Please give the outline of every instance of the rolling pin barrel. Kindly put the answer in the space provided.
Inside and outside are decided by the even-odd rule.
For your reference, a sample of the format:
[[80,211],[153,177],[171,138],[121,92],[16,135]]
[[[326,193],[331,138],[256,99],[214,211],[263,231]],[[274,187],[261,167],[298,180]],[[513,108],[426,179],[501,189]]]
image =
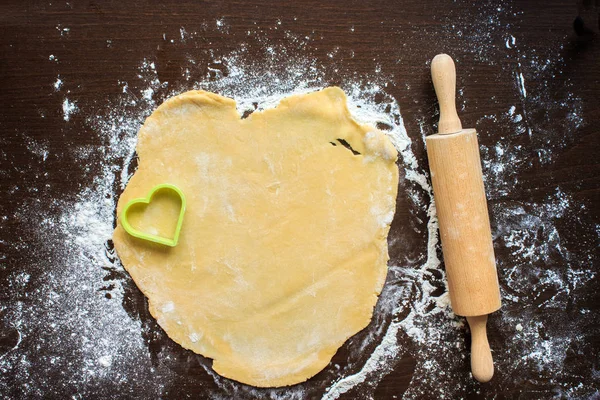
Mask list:
[[474,378],[483,382],[490,380],[493,374],[493,364],[486,334],[487,315],[500,308],[500,296],[486,199],[483,182],[477,135],[475,129],[463,129],[455,107],[455,91],[456,79],[454,63],[449,56],[443,54],[435,57],[431,66],[433,82],[440,105],[439,133],[426,138],[427,150],[445,264],[452,307],[456,314],[467,317],[471,329],[472,343],[471,361]]
[[477,137],[474,129],[465,129],[453,134],[445,135],[433,135],[427,138],[427,148],[445,264],[452,307],[455,313],[462,316],[477,316],[491,313],[500,307],[500,297],[486,200],[482,176]]

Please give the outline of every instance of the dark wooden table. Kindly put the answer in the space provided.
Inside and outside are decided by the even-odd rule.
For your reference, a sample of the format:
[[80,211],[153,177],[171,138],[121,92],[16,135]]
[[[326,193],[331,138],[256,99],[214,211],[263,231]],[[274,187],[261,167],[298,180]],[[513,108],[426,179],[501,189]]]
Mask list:
[[[66,273],[76,248],[76,235],[63,236],[70,213],[90,193],[106,171],[107,126],[94,122],[97,114],[119,124],[109,110],[130,92],[142,98],[148,81],[139,65],[152,63],[158,80],[149,94],[158,105],[167,95],[232,73],[227,56],[243,48],[248,59],[256,58],[255,70],[259,73],[266,48],[284,49],[290,58],[308,59],[323,74],[321,86],[342,85],[362,77],[378,77],[389,83],[385,90],[397,100],[421,172],[427,173],[423,136],[434,132],[438,112],[429,74],[429,62],[436,53],[447,52],[456,59],[458,72],[458,104],[464,127],[478,128],[504,305],[489,321],[490,340],[496,361],[496,375],[490,384],[478,384],[469,377],[467,328],[447,311],[422,319],[426,340],[421,342],[402,329],[396,337],[401,350],[365,381],[343,394],[342,398],[596,398],[600,392],[600,317],[598,311],[600,202],[600,38],[597,8],[572,1],[482,1],[310,1],[3,1],[0,7],[2,103],[0,119],[0,398],[320,398],[328,387],[341,378],[359,372],[391,323],[404,318],[424,289],[414,282],[425,282],[438,288],[430,293],[432,305],[445,292],[442,273],[436,267],[418,272],[426,257],[429,198],[424,190],[413,201],[401,190],[392,232],[390,271],[386,288],[405,288],[406,313],[391,315],[381,304],[368,332],[354,337],[340,350],[328,368],[307,383],[289,388],[256,390],[213,375],[208,360],[182,349],[168,338],[148,313],[146,301],[114,258],[107,265],[88,253],[90,270]],[[141,338],[135,353],[114,336],[119,324],[97,309],[87,310],[89,299],[65,292],[88,288],[107,300],[106,314],[123,312],[124,325],[134,327],[127,335]],[[122,112],[135,130],[149,110],[133,107]],[[118,349],[91,366],[88,356],[95,348]],[[581,14],[586,27],[577,36],[572,23]],[[412,182],[400,187],[418,193]],[[117,196],[122,189],[115,183],[111,193]],[[421,280],[402,278],[421,274]],[[107,257],[114,257],[107,241]],[[148,357],[136,360],[140,351]]]

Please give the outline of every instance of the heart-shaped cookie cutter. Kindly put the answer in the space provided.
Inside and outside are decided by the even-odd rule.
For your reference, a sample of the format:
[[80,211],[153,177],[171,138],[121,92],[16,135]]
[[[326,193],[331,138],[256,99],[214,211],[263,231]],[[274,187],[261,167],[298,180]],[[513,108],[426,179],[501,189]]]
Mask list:
[[[160,184],[152,188],[152,189],[145,198],[137,198],[130,201],[126,204],[120,216],[120,222],[126,232],[132,236],[144,240],[172,247],[175,247],[178,243],[180,231],[183,223],[183,219],[186,207],[186,202],[184,194],[177,186],[170,184]],[[180,198],[181,206],[175,231],[173,238],[167,238],[162,236],[145,233],[136,229],[129,223],[127,214],[130,208],[137,204],[142,204],[149,205],[154,195],[158,192],[167,190],[175,193]]]

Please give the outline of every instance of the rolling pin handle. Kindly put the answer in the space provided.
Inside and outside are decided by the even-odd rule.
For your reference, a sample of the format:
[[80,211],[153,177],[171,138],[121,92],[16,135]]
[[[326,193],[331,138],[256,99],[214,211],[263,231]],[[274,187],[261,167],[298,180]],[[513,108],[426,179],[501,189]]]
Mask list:
[[454,63],[451,57],[446,54],[439,54],[432,59],[431,68],[431,74],[440,109],[440,118],[438,126],[438,134],[449,134],[458,132],[462,129],[462,125],[457,113],[455,101],[456,81],[456,72]]
[[487,338],[486,327],[488,315],[484,315],[480,316],[466,317],[471,331],[472,344],[471,345],[471,368],[473,377],[478,381],[484,383],[490,381],[494,373],[494,368],[492,356],[488,340]]

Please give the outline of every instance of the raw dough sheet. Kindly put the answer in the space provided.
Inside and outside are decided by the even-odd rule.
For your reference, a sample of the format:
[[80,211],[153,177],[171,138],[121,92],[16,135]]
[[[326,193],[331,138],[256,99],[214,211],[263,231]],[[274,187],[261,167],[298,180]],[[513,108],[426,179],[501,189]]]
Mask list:
[[[346,96],[340,88],[328,88],[320,91],[286,98],[276,107],[240,118],[234,100],[204,91],[191,91],[169,99],[148,118],[139,133],[137,149],[140,165],[118,202],[118,216],[128,201],[146,196],[153,187],[164,182],[177,185],[186,196],[187,206],[178,246],[170,248],[130,237],[118,223],[114,233],[114,244],[124,266],[149,301],[150,312],[172,339],[186,348],[215,360],[212,368],[223,376],[258,387],[290,385],[304,381],[325,368],[337,350],[348,338],[367,326],[387,274],[387,234],[394,215],[398,182],[397,153],[388,138],[373,127],[355,123],[346,107]],[[169,236],[178,205],[167,199],[157,199],[135,222],[140,230]]]

